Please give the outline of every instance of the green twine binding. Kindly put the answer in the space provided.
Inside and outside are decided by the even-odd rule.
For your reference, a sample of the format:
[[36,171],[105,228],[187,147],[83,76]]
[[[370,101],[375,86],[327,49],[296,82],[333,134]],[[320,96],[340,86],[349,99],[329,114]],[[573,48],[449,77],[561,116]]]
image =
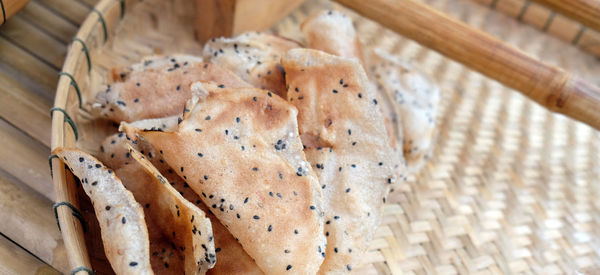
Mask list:
[[63,201],[64,202],[58,202],[53,205],[53,209],[57,223],[60,232],[61,230],[60,221],[59,223],[57,208],[63,205],[65,205],[69,207],[72,211],[72,215],[79,220],[82,226],[84,233],[87,232],[87,227],[84,219],[80,211],[74,206],[71,203]]
[[543,32],[547,32],[554,19],[554,18],[556,15],[557,14],[553,11],[552,11],[547,20],[545,24],[542,29]]
[[101,12],[94,8],[92,11],[98,14],[99,20],[101,23],[103,28],[104,34],[104,42],[106,42],[108,38],[107,28],[106,23]]
[[527,10],[531,3],[530,0],[527,0],[524,5],[519,14],[517,17],[518,22],[519,21],[523,21],[522,20]]
[[490,4],[490,8],[492,9],[495,9],[497,5],[498,0],[493,0],[494,1]]
[[582,25],[579,31],[576,35],[572,41],[573,46],[574,45],[577,45],[583,34],[587,29],[587,27]]
[[78,132],[74,122],[65,110],[61,108],[55,107],[54,107],[50,109],[51,114],[51,118],[52,116],[54,111],[59,111],[63,113],[64,115],[64,121],[70,124],[71,127],[74,132],[75,138],[77,142],[78,138]]
[[53,170],[52,159],[57,158],[59,157],[55,154],[51,154],[48,159],[49,163],[50,170],[51,174],[51,178],[53,178]]
[[82,102],[81,93],[77,83],[74,78],[70,73],[64,72],[59,72],[58,74],[60,78],[60,76],[64,75],[70,78],[71,82],[70,84],[75,88],[78,97],[79,103],[79,108],[82,108]]
[[87,47],[84,41],[79,38],[75,37],[76,38],[73,38],[72,42],[76,42],[76,41],[80,42],[82,46],[82,50],[85,54],[87,59],[88,68],[88,72],[92,71],[91,70],[91,60],[89,52]]
[[120,18],[123,19],[125,12],[125,0],[119,0],[121,8],[121,13]]
[[70,274],[73,275],[74,275],[78,272],[82,271],[86,271],[89,275],[94,275],[95,273],[90,269],[86,267],[82,266],[77,268],[76,268],[72,270]]

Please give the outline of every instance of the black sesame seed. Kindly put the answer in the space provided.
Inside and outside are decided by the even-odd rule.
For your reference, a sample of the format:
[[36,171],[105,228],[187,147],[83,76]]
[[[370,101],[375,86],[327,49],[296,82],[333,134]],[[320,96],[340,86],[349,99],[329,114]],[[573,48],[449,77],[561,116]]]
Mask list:
[[[202,130],[198,128],[196,128],[195,131],[198,132],[202,132]],[[161,154],[162,154],[162,153],[161,152]]]
[[271,232],[272,230],[272,225],[269,225],[268,230],[268,232]]
[[203,157],[203,154],[201,153],[196,154],[200,157]]
[[221,84],[217,86],[220,88],[225,88],[225,85]]
[[251,169],[254,171],[258,171],[258,169],[259,168],[255,167]]
[[111,206],[106,206],[105,208],[108,212],[111,208]]
[[295,234],[299,234],[298,230],[296,228],[294,231]]
[[290,253],[290,250],[286,249],[285,248],[284,253],[288,254],[286,253]]
[[221,251],[221,248],[216,248],[215,251],[217,253]]
[[137,81],[136,86],[138,86],[139,88],[140,84],[139,81],[138,83]]
[[352,269],[350,265],[347,265],[346,267],[348,271],[351,271]]
[[352,168],[356,168],[356,164],[352,164],[351,166]]
[[238,117],[236,117],[236,123],[239,123],[240,122],[240,118]]
[[373,102],[376,106],[378,103],[376,99],[373,99]]
[[181,87],[181,85],[177,85],[176,90],[179,91],[180,91]]
[[288,265],[286,268],[286,272],[288,270],[290,270],[292,269],[292,265]]
[[204,180],[208,180],[208,176],[206,175],[203,176]]
[[244,201],[244,205],[245,204],[248,202],[249,198],[247,196]]
[[130,262],[129,265],[133,267],[133,266],[137,266],[139,264],[136,262]]
[[98,182],[96,181],[95,181],[90,184],[94,186],[97,185]]
[[236,215],[239,220],[240,218],[240,214],[238,212]]
[[348,135],[351,135],[352,133],[351,129],[348,129]]
[[349,193],[351,190],[351,188],[348,188],[344,191],[347,193]]
[[362,94],[360,93],[358,93],[358,98],[362,98]]
[[255,215],[254,214],[253,219],[257,220],[261,218],[257,215]]
[[206,115],[205,120],[210,120],[211,118],[210,114],[209,116],[207,116]]
[[335,94],[339,93],[338,92],[338,91],[334,89],[331,91]]
[[125,224],[126,222],[126,218],[124,217],[123,216],[121,220],[122,224]]
[[325,184],[321,186],[323,188],[321,189],[325,189],[326,185]]
[[83,156],[82,158],[81,156],[79,159],[80,162],[83,162],[84,160]]
[[253,101],[257,101],[257,97],[253,97]]
[[334,216],[335,221],[336,220],[340,218],[339,216]]
[[316,207],[312,205],[308,208],[310,208],[310,210],[315,210],[316,208]]

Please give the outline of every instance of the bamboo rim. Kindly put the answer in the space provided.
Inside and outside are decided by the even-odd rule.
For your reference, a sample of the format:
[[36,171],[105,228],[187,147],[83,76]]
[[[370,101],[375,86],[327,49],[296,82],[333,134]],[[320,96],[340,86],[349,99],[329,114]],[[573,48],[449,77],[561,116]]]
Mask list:
[[[101,47],[113,33],[119,20],[123,18],[129,6],[138,0],[101,0],[87,16],[71,43],[61,71],[58,75],[59,79],[52,111],[52,125],[51,150],[61,147],[74,146],[77,138],[77,126],[66,111],[67,102],[70,93],[76,93],[81,101],[81,96],[78,83],[82,82],[89,75],[93,60],[89,53]],[[73,176],[68,174],[65,168],[55,156],[51,155],[49,161],[55,194],[55,212],[57,223],[66,247],[69,266],[72,274],[93,274],[93,270],[91,265],[84,238],[84,222],[77,213],[78,205],[74,184]],[[65,205],[70,207],[59,207]]]
[[[52,117],[52,138],[51,149],[76,145],[76,125],[72,126],[67,117],[60,109],[66,110],[68,101],[72,103],[79,88],[78,83],[82,83],[89,75],[89,69],[94,61],[92,53],[102,47],[106,41],[105,37],[110,39],[113,35],[119,21],[127,13],[126,9],[131,7],[140,0],[101,0],[86,18],[70,46],[62,71],[63,75],[59,75],[59,79],[54,106],[57,110]],[[56,212],[62,235],[66,248],[71,274],[82,274],[93,272],[86,247],[83,228],[71,209],[57,204]],[[57,203],[67,202],[76,209],[78,205],[74,185],[73,176],[69,174],[60,161],[51,156],[50,160],[51,170],[54,175],[53,182]],[[71,116],[76,115],[70,112]]]

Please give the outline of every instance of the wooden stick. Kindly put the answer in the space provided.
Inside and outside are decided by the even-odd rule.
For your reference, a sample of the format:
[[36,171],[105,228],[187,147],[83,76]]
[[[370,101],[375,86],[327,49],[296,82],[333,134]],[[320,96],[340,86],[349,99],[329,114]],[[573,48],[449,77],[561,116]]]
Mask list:
[[23,8],[29,1],[30,0],[0,0],[0,25],[2,25],[6,23],[7,19],[11,17],[17,12]]
[[596,0],[531,0],[549,8],[583,24],[584,25],[597,31],[600,31],[600,1]]
[[351,0],[335,0],[346,6],[417,42],[467,66],[520,92],[549,109],[583,122],[595,128],[600,130],[600,89],[560,69],[546,64],[532,57],[492,36],[471,27],[425,5],[412,0],[375,0],[371,1]]

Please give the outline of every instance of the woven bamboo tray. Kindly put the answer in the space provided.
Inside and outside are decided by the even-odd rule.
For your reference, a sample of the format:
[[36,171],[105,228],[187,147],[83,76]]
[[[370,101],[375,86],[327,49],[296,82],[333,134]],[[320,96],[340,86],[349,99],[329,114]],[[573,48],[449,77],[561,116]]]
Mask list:
[[[600,134],[589,127],[549,112],[524,97],[445,58],[330,2],[310,0],[272,28],[281,35],[300,40],[298,26],[311,12],[325,8],[341,9],[351,15],[366,47],[380,47],[412,61],[441,86],[443,97],[438,116],[439,134],[433,157],[425,168],[395,190],[387,204],[383,221],[360,267],[352,271],[357,274],[479,274],[528,273],[561,274],[600,266],[600,203],[595,199],[600,193]],[[110,79],[112,67],[128,65],[149,54],[199,53],[202,47],[193,40],[193,8],[185,8],[194,1],[177,0],[167,1],[102,0],[82,25],[69,50],[58,85],[52,119],[52,147],[77,146],[93,153],[98,152],[101,139],[116,130],[115,124],[92,119],[82,109],[102,82]],[[574,72],[596,85],[600,84],[600,62],[571,45],[467,0],[426,0],[430,5],[498,37],[547,62]],[[82,274],[93,269],[99,274],[112,272],[102,253],[97,225],[92,209],[71,175],[58,160],[51,156],[57,215],[72,270]]]

